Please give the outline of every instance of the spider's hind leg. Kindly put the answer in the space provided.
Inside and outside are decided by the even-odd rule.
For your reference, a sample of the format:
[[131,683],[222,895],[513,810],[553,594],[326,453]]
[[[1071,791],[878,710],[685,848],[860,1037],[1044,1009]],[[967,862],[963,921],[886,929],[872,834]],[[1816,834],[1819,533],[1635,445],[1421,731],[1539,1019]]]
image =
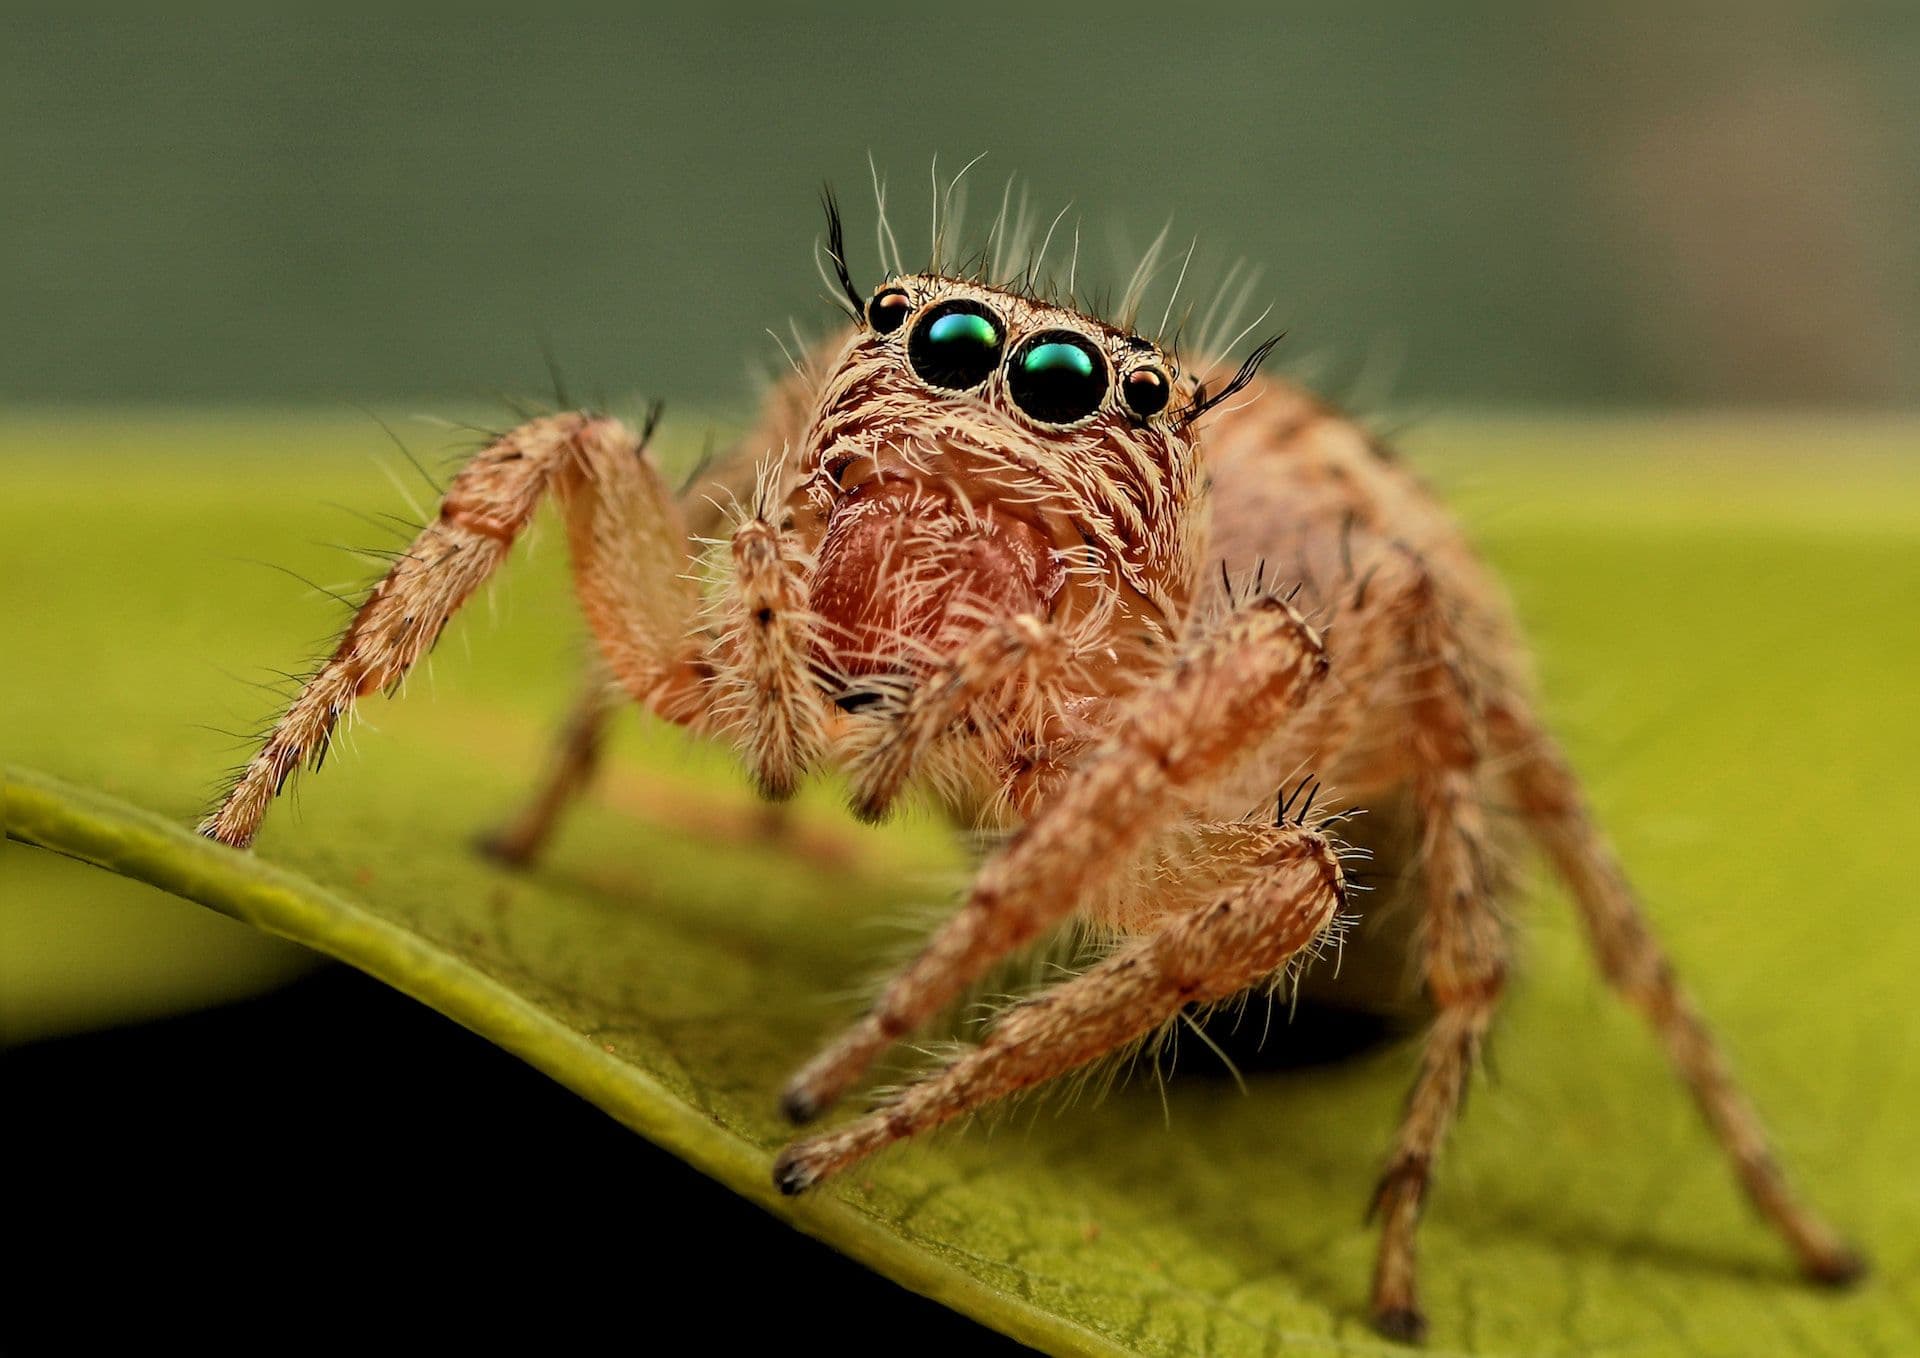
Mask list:
[[600,766],[608,728],[621,701],[612,680],[600,663],[590,663],[580,692],[551,743],[546,764],[531,794],[509,818],[477,838],[476,847],[485,855],[511,867],[526,867],[539,857],[553,837],[562,814],[588,788]]
[[1390,1155],[1371,1205],[1382,1226],[1370,1304],[1375,1327],[1392,1339],[1417,1343],[1427,1329],[1417,1290],[1416,1235],[1437,1159],[1460,1110],[1505,988],[1509,954],[1506,925],[1497,908],[1508,884],[1485,814],[1484,678],[1473,673],[1447,603],[1418,555],[1395,547],[1375,596],[1385,621],[1402,639],[1412,797],[1423,827],[1421,853],[1425,899],[1421,973],[1436,1012]]
[[1570,891],[1600,969],[1609,984],[1650,1021],[1755,1208],[1789,1244],[1805,1277],[1822,1284],[1841,1287],[1859,1280],[1868,1271],[1865,1259],[1793,1192],[1772,1151],[1758,1115],[1736,1084],[1726,1059],[1653,934],[1634,891],[1585,804],[1577,778],[1550,736],[1517,704],[1490,711],[1490,733],[1512,768],[1511,784],[1522,815]]

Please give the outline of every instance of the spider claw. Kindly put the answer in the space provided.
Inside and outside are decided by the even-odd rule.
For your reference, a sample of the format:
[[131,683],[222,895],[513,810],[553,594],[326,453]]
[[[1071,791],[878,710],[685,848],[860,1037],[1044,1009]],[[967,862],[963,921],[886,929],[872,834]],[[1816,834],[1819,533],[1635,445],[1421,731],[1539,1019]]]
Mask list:
[[772,1171],[773,1182],[782,1196],[795,1197],[813,1187],[822,1176],[805,1162],[807,1143],[801,1142],[785,1147],[775,1159]]

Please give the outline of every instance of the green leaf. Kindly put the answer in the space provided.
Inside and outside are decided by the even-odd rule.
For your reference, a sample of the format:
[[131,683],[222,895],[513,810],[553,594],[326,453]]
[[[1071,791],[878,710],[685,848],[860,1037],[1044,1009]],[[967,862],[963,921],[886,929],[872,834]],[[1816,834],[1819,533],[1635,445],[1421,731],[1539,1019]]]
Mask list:
[[[503,1045],[745,1196],[902,1282],[1041,1347],[1071,1353],[1385,1354],[1362,1319],[1373,1238],[1359,1218],[1412,1068],[1405,1046],[1330,1068],[1253,1075],[1243,1096],[1190,1044],[1164,1096],[1153,1080],[889,1154],[814,1197],[780,1201],[768,1184],[780,1080],[852,1007],[850,996],[912,933],[880,923],[950,900],[963,860],[927,820],[877,833],[853,828],[821,788],[774,839],[724,757],[638,719],[626,723],[602,794],[578,812],[543,869],[518,877],[487,867],[466,846],[522,787],[571,688],[575,648],[556,534],[513,564],[496,601],[449,631],[429,682],[370,708],[356,738],[278,807],[253,856],[198,841],[185,829],[240,748],[204,725],[247,729],[274,704],[236,678],[302,666],[336,621],[330,602],[240,558],[263,559],[334,588],[363,580],[366,568],[315,542],[377,543],[377,533],[326,502],[375,513],[396,508],[380,433],[354,421],[99,417],[0,426],[8,495],[0,510],[9,838],[102,865],[357,965]],[[1920,1347],[1920,1177],[1911,1172],[1920,1036],[1912,999],[1920,922],[1911,899],[1911,772],[1920,758],[1911,682],[1920,660],[1920,487],[1911,426],[1608,423],[1436,425],[1414,440],[1413,456],[1463,504],[1534,626],[1546,693],[1674,953],[1729,1045],[1800,1183],[1876,1257],[1878,1278],[1848,1297],[1809,1291],[1746,1211],[1645,1032],[1597,985],[1562,902],[1544,887],[1527,900],[1526,969],[1496,1042],[1499,1079],[1477,1093],[1443,1167],[1422,1240],[1435,1351],[1484,1354],[1899,1353]]]

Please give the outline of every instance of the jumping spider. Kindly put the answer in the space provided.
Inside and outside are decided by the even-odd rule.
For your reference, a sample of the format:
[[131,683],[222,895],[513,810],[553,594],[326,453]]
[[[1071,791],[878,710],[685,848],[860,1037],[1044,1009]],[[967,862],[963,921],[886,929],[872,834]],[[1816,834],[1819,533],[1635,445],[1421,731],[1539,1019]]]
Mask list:
[[[788,1145],[772,1169],[781,1191],[798,1194],[878,1150],[1142,1040],[1183,1011],[1266,985],[1336,928],[1348,899],[1339,845],[1306,814],[1251,817],[1283,776],[1307,768],[1327,781],[1327,811],[1406,797],[1420,819],[1421,971],[1435,1020],[1372,1206],[1383,1228],[1371,1292],[1374,1323],[1390,1337],[1417,1340],[1426,1328],[1415,1290],[1415,1230],[1430,1178],[1509,977],[1505,824],[1522,824],[1568,885],[1603,976],[1650,1019],[1747,1193],[1814,1281],[1840,1285],[1862,1273],[1862,1259],[1789,1191],[1753,1112],[1655,940],[1562,755],[1534,713],[1517,630],[1498,587],[1439,504],[1377,442],[1307,393],[1257,374],[1265,345],[1212,391],[1167,348],[995,275],[900,268],[870,295],[854,287],[830,196],[827,254],[851,321],[771,393],[760,422],[710,479],[675,500],[638,433],[593,412],[539,417],[491,440],[452,479],[433,521],[387,573],[204,824],[204,835],[245,847],[293,769],[317,764],[355,700],[396,684],[495,569],[550,492],[563,506],[579,603],[618,692],[664,719],[736,743],[764,795],[784,799],[818,765],[842,768],[860,816],[878,820],[911,788],[927,789],[961,821],[1006,831],[957,910],[859,1018],[791,1079],[782,1107],[799,1124],[830,1110],[889,1049],[933,1020],[991,968],[1074,914],[1118,938],[1088,969],[1008,1008],[972,1045],[843,1126]],[[576,713],[544,792],[493,845],[505,858],[529,858],[588,771],[610,703],[592,695]],[[721,550],[706,550],[726,498],[745,501]],[[705,558],[720,582],[696,583]]]

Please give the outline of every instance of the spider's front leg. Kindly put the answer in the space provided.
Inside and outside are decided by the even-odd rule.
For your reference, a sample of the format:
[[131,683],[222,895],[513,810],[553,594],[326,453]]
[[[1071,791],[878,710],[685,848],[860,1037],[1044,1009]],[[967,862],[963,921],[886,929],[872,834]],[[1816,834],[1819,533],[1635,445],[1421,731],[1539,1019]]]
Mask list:
[[1325,676],[1328,660],[1318,635],[1284,599],[1262,595],[1186,644],[1166,672],[1122,707],[1107,738],[1021,830],[982,868],[963,907],[940,928],[918,957],[893,979],[869,1013],[800,1072],[786,1090],[782,1106],[795,1121],[806,1121],[833,1104],[892,1044],[932,1018],[1000,959],[1034,939],[1120,870],[1140,848],[1185,811],[1190,797],[1292,716]]
[[300,764],[319,767],[338,724],[362,696],[397,687],[412,666],[429,651],[454,613],[495,573],[549,491],[564,507],[577,596],[606,666],[626,693],[674,720],[697,717],[704,674],[700,652],[686,634],[697,604],[679,514],[638,434],[616,420],[585,412],[537,418],[493,440],[460,469],[441,498],[436,515],[367,596],[331,654],[307,681],[212,813],[198,826],[201,834],[239,848],[250,844],[273,798]]
[[1092,1062],[1153,1032],[1188,1006],[1225,1000],[1275,976],[1326,932],[1344,903],[1345,893],[1337,849],[1323,834],[1299,825],[1253,826],[1211,827],[1209,838],[1233,841],[1235,884],[1209,903],[1171,916],[1154,931],[1131,941],[1081,975],[1009,1008],[981,1042],[847,1126],[788,1147],[777,1160],[773,1176],[783,1193],[798,1193],[877,1150]]

